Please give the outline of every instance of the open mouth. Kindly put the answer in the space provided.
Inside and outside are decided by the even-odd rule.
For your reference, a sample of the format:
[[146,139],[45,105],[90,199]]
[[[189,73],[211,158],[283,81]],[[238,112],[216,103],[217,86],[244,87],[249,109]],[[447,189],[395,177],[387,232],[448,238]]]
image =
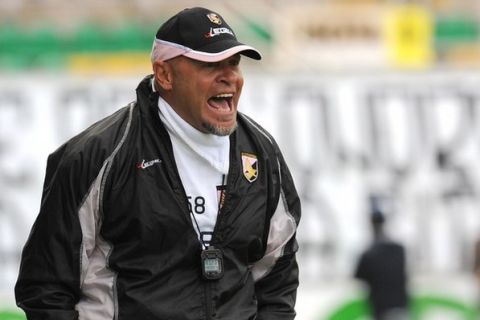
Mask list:
[[223,93],[212,97],[208,99],[208,104],[213,108],[219,111],[229,112],[233,110],[233,94],[231,93]]

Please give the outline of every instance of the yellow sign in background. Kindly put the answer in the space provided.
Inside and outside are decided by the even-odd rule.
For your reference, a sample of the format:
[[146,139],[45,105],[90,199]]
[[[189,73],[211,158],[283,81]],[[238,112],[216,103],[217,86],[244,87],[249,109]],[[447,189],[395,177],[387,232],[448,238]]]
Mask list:
[[385,37],[387,54],[389,62],[395,67],[408,68],[425,68],[430,66],[434,60],[433,37],[433,19],[429,11],[421,6],[413,4],[406,4],[392,7],[385,16]]

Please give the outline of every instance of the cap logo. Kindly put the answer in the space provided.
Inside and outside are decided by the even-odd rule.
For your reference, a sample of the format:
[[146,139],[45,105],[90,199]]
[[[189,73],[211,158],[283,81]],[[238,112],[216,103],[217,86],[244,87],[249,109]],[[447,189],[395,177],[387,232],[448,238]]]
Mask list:
[[220,25],[222,24],[222,20],[221,19],[217,14],[213,13],[208,13],[210,14],[207,14],[208,19],[213,23],[218,24],[216,25]]
[[206,38],[212,38],[219,35],[224,34],[229,34],[233,36],[235,36],[233,32],[230,29],[226,28],[210,28],[210,31],[207,33],[205,35]]

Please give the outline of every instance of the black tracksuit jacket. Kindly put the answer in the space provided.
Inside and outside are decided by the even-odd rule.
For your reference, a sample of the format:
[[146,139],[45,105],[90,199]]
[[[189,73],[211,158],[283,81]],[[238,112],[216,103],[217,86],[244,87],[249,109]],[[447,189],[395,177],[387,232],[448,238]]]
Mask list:
[[[170,139],[158,115],[158,94],[152,91],[148,75],[137,88],[137,101],[96,123],[64,144],[49,156],[40,210],[22,254],[21,266],[15,289],[17,303],[26,313],[28,319],[78,319],[101,320],[106,319],[131,320],[272,319],[293,319],[298,282],[296,230],[300,217],[300,203],[291,175],[273,138],[249,118],[239,112],[238,128],[231,136],[230,164],[225,202],[218,216],[211,244],[222,251],[225,272],[221,280],[206,280],[202,277],[200,255],[202,249],[191,220],[187,200],[175,163]],[[256,155],[257,159],[255,170],[244,174],[242,154]]]

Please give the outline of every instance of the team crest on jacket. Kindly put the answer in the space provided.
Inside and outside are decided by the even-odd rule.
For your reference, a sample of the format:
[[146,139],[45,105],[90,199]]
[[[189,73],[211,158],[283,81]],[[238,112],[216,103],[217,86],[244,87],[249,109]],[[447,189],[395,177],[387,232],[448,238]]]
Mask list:
[[243,175],[249,182],[253,182],[257,179],[258,175],[258,165],[257,156],[253,154],[247,153],[243,153],[241,154],[242,162]]

